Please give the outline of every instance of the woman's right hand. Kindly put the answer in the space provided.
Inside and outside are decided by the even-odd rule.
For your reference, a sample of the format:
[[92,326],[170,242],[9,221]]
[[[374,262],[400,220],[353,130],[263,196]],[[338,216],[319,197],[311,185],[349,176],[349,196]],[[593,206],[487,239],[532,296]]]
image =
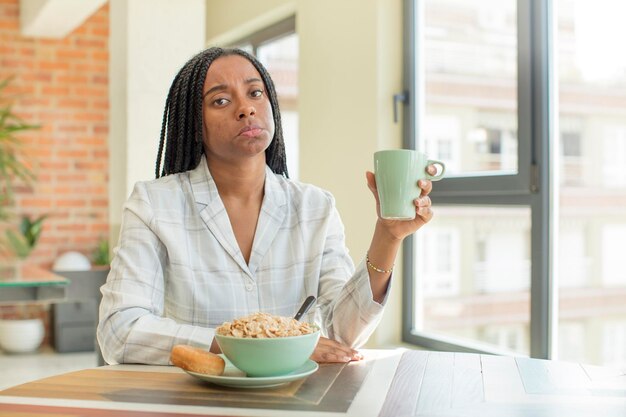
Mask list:
[[357,361],[363,359],[363,357],[358,351],[340,343],[321,336],[313,353],[310,358],[316,362],[321,363],[331,363]]

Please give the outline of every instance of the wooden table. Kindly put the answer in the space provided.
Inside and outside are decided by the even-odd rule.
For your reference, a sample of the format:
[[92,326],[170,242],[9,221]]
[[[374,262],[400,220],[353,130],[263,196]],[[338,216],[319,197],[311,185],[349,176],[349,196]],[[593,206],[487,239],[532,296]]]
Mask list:
[[25,265],[12,272],[10,276],[0,276],[0,303],[28,302],[35,301],[64,299],[65,292],[70,280],[39,267],[29,265]]
[[327,364],[303,381],[293,382],[279,388],[258,390],[224,388],[199,381],[176,368],[135,365],[119,365],[79,371],[40,380],[0,391],[0,416],[81,417],[174,417],[239,415],[244,416],[419,416],[444,417],[459,416],[504,417],[508,416],[575,417],[583,416],[626,417],[626,374],[617,370],[571,363],[486,355],[401,350],[364,350],[365,360],[347,365]]

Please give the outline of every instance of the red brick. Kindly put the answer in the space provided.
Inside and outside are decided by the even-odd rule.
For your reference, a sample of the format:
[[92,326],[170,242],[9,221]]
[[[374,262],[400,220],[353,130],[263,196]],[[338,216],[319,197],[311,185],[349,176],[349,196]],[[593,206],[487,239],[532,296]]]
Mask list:
[[83,50],[69,49],[58,49],[56,52],[56,57],[61,60],[82,60],[87,58],[87,52]]
[[92,78],[92,82],[97,84],[101,84],[108,85],[108,76],[104,75],[94,75]]
[[109,229],[109,224],[107,223],[94,223],[96,224],[91,224],[90,229],[91,231],[98,232],[108,233]]
[[44,86],[42,89],[42,93],[48,95],[61,96],[65,96],[69,94],[69,88],[67,87],[58,87]]
[[86,108],[89,102],[85,99],[78,98],[72,97],[68,97],[70,98],[60,98],[57,100],[57,104],[59,107],[68,108],[77,108],[82,110]]
[[74,44],[80,48],[88,48],[101,49],[106,49],[107,45],[106,40],[101,38],[89,39],[79,37],[75,40]]
[[72,159],[82,158],[86,158],[89,154],[90,153],[86,150],[69,150],[65,149],[67,150],[59,150],[56,154],[58,157]]
[[46,82],[50,82],[52,79],[52,75],[50,72],[36,71],[37,72],[32,72],[22,73],[20,76],[21,79],[27,82],[35,82],[39,81]]
[[85,84],[88,82],[88,78],[86,76],[80,75],[60,75],[56,77],[57,82],[61,83],[78,84]]
[[101,100],[96,100],[92,103],[92,107],[95,109],[102,110],[108,110],[109,108],[109,104],[108,99],[105,99]]
[[86,201],[83,199],[61,199],[56,201],[56,204],[55,202],[56,207],[83,207],[86,205]]
[[20,200],[20,205],[24,207],[34,208],[38,207],[47,208],[52,207],[52,202],[50,199],[40,198],[35,198],[25,199],[26,198]]
[[50,106],[52,100],[48,97],[33,96],[29,96],[21,99],[20,104],[26,106],[33,107],[38,106],[42,107],[46,107]]
[[93,132],[96,134],[108,134],[109,132],[109,130],[108,125],[94,125],[93,128]]
[[19,24],[18,20],[0,20],[0,30],[18,30],[19,28]]
[[104,161],[77,161],[74,165],[76,169],[81,170],[103,170],[108,169],[108,164]]
[[69,133],[86,133],[88,127],[82,124],[61,124],[57,126],[57,130],[58,132]]
[[82,96],[107,97],[107,92],[106,88],[98,87],[94,86],[90,83],[91,87],[77,86],[74,89],[74,91],[77,95]]
[[87,178],[88,177],[84,174],[80,173],[74,173],[70,174],[62,174],[55,176],[57,177],[57,181],[65,183],[68,182],[85,182]]
[[97,50],[92,53],[93,60],[107,62],[108,64],[109,59],[109,55],[108,51]]
[[21,48],[20,49],[20,55],[23,56],[30,57],[34,56],[35,52],[35,49],[31,47],[23,47]]
[[67,162],[59,162],[45,161],[40,163],[40,169],[59,171],[67,170],[69,167],[69,163]]
[[69,70],[70,66],[71,65],[67,62],[63,61],[40,61],[38,67],[43,70],[55,71],[60,70]]
[[91,31],[91,34],[94,35],[101,37],[108,37],[109,33],[108,24],[106,25],[94,25]]
[[91,201],[91,205],[95,207],[108,207],[108,200],[106,199],[92,199]]
[[94,151],[93,149],[92,155],[96,158],[100,159],[104,158],[108,158],[108,150],[104,149],[95,149]]
[[56,226],[57,231],[62,232],[69,232],[86,231],[88,227],[84,224],[61,224]]
[[108,63],[105,64],[101,63],[85,63],[81,64],[77,64],[74,66],[77,71],[81,73],[97,72],[98,73],[107,73],[108,71]]
[[101,112],[78,112],[73,115],[72,119],[78,121],[97,122],[108,121],[108,114]]

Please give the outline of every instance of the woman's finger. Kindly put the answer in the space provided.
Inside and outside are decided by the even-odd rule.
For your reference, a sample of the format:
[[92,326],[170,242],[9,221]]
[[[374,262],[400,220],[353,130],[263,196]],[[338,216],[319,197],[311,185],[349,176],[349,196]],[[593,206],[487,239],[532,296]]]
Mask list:
[[370,171],[366,171],[366,179],[368,187],[376,196],[377,194],[377,189],[375,175],[374,173]]
[[431,164],[427,166],[426,171],[429,175],[433,176],[437,174],[438,170],[437,170],[436,166]]
[[433,216],[433,212],[430,206],[426,207],[420,207],[417,211],[417,215],[422,218],[424,222],[427,222],[431,220]]
[[418,181],[418,185],[422,190],[420,196],[425,196],[429,194],[432,190],[432,181],[423,179]]
[[414,201],[414,203],[418,208],[423,207],[430,207],[432,204],[430,197],[426,195],[427,196],[423,196],[416,198]]
[[345,356],[352,356],[357,353],[357,351],[347,346],[333,340],[326,338],[320,338],[320,343],[325,349],[339,353],[343,354]]

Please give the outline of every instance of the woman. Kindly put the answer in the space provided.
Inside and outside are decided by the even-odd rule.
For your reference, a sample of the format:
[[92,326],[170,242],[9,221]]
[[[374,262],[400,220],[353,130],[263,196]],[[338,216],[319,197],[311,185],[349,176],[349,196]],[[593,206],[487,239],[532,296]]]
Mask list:
[[[345,245],[343,227],[331,194],[316,187],[288,179],[279,108],[273,83],[268,73],[254,57],[240,50],[209,48],[187,62],[175,78],[167,98],[156,168],[157,180],[138,183],[125,206],[120,239],[106,284],[102,288],[98,340],[107,363],[167,364],[173,345],[189,344],[217,351],[213,329],[226,321],[259,311],[286,316],[293,315],[308,294],[317,296],[317,307],[302,320],[316,321],[323,331],[312,360],[339,362],[361,359],[355,348],[363,344],[381,319],[395,257],[402,241],[431,219],[430,181],[421,181],[422,195],[415,201],[416,217],[411,221],[377,220],[367,258],[355,269]],[[370,189],[377,200],[374,176],[370,171],[365,175]]]

